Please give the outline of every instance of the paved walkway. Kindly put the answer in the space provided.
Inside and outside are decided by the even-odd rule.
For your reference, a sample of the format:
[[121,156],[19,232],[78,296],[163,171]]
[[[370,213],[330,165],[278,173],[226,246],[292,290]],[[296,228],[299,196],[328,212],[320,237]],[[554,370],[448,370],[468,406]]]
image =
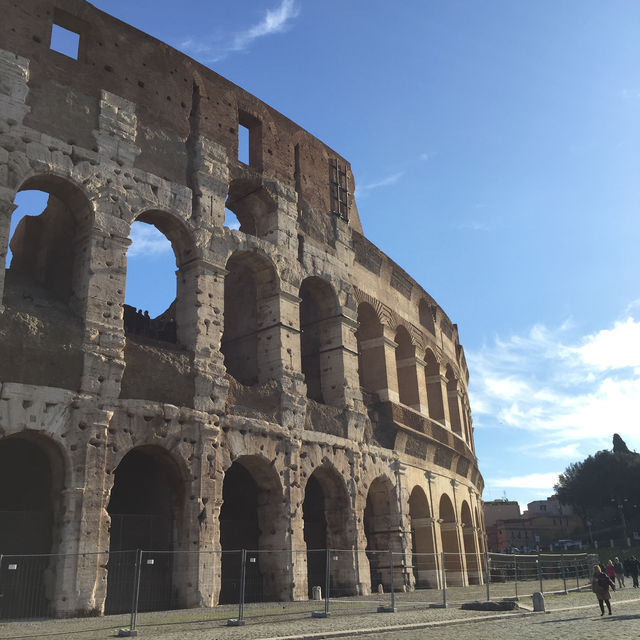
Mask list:
[[[531,613],[531,598],[526,598],[519,603],[522,608],[512,613],[488,613],[464,610],[452,606],[446,609],[402,609],[396,613],[372,613],[338,612],[326,619],[312,619],[308,611],[288,611],[285,618],[271,610],[258,617],[250,617],[243,627],[226,627],[226,614],[217,609],[176,611],[140,615],[138,621],[139,637],[161,640],[308,640],[351,637],[408,640],[424,639],[426,629],[437,630],[439,640],[476,640],[481,639],[504,640],[552,637],[556,640],[574,640],[612,633],[616,640],[639,637],[640,592],[627,588],[614,594],[612,603],[614,615],[601,618],[594,596],[588,592],[546,597],[547,614]],[[118,629],[128,627],[128,615],[96,618],[0,623],[0,640],[34,639],[53,640],[60,638],[72,640],[98,640],[115,637]]]

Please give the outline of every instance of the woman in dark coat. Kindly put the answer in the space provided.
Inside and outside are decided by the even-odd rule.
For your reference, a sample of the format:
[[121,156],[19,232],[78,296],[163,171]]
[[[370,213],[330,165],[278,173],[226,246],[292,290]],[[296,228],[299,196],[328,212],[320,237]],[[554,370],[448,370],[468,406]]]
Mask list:
[[612,615],[610,600],[610,595],[609,591],[610,587],[616,588],[607,575],[601,569],[599,565],[594,565],[592,579],[592,590],[596,596],[601,612],[602,617],[604,614],[604,604],[606,603],[609,615]]

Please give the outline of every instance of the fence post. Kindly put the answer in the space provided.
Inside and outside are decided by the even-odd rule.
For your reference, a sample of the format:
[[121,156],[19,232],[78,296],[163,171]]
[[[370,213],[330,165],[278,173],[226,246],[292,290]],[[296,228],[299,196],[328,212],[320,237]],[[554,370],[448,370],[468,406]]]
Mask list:
[[324,610],[325,617],[329,617],[329,609],[330,587],[330,568],[331,556],[330,549],[326,549],[326,557],[325,580],[325,612]]
[[576,584],[576,588],[578,592],[580,590],[579,573],[579,565],[576,557],[575,564]]
[[562,552],[561,555],[561,564],[562,574],[564,589],[564,593],[566,594],[568,593],[567,588],[566,574],[566,570],[564,558],[564,554]]
[[447,587],[446,580],[445,554],[445,552],[441,552],[441,556],[442,578],[443,603],[443,608],[447,608],[447,596],[446,591]]
[[515,593],[515,597],[517,601],[518,599],[518,575],[517,560],[517,556],[514,556],[514,577]]
[[485,551],[485,562],[486,584],[486,594],[487,602],[489,602],[491,598],[490,597],[490,585],[491,579],[490,560],[488,551]]
[[539,551],[537,557],[538,573],[540,589],[540,593],[544,594],[543,585],[542,564],[541,555]]
[[244,617],[245,584],[246,582],[246,549],[241,549],[241,562],[240,583],[239,604],[238,619],[227,619],[227,626],[241,626],[245,624]]
[[137,549],[136,552],[132,598],[130,625],[129,629],[119,629],[117,636],[120,637],[135,637],[139,634],[136,629],[137,613],[139,598],[140,583],[142,562],[142,550]]

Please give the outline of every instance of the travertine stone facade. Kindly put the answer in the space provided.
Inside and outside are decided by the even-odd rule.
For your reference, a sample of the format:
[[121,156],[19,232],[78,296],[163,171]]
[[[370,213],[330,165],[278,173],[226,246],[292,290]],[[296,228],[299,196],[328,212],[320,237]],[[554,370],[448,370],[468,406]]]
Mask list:
[[[171,551],[226,551],[243,547],[265,551],[255,567],[264,599],[306,598],[323,561],[303,550],[340,548],[340,560],[331,564],[332,578],[347,593],[364,594],[389,580],[388,561],[375,550],[406,554],[405,588],[437,584],[439,555],[444,551],[449,584],[483,581],[484,527],[480,505],[483,482],[476,463],[467,388],[468,372],[457,329],[436,302],[407,274],[364,237],[352,192],[354,181],[348,161],[254,97],[180,53],[101,12],[83,0],[0,1],[0,260],[7,255],[16,192],[34,188],[51,194],[45,213],[21,221],[11,239],[12,267],[0,273],[0,465],[12,488],[0,490],[0,553],[87,554],[53,559],[42,581],[57,613],[115,610],[115,574],[96,553],[135,548]],[[127,254],[134,220],[154,225],[171,241],[176,261],[176,301],[163,317],[164,335],[125,329]],[[172,602],[191,607],[233,600],[234,567],[219,554],[185,554],[156,579],[168,581]],[[74,59],[49,48],[53,24],[78,33],[80,45]],[[249,164],[238,161],[238,127],[249,129]],[[240,230],[225,228],[225,207],[237,214]]]

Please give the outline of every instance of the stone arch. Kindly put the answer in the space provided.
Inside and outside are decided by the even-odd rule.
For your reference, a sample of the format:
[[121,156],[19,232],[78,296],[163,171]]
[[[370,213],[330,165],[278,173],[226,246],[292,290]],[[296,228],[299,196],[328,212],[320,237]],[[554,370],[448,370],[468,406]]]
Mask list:
[[13,257],[8,273],[22,276],[22,280],[40,285],[56,299],[68,304],[78,316],[82,313],[78,302],[84,298],[82,285],[84,280],[83,261],[75,241],[79,229],[92,225],[94,215],[91,200],[82,186],[65,177],[53,174],[32,174],[23,181],[16,191],[37,190],[50,194],[46,209],[38,216],[22,218],[9,242]]
[[377,590],[377,585],[382,584],[385,590],[390,588],[389,551],[402,552],[401,530],[395,489],[392,482],[387,476],[381,475],[374,479],[369,488],[363,518],[364,530],[367,542],[366,550],[370,568],[371,591]]
[[479,562],[478,549],[476,543],[475,529],[470,508],[466,500],[463,500],[461,506],[461,520],[463,544],[469,584],[481,584],[481,568]]
[[222,493],[223,501],[219,516],[220,524],[220,545],[222,550],[220,603],[238,602],[241,548],[250,551],[246,567],[247,589],[245,595],[246,601],[285,600],[291,592],[290,577],[287,568],[288,562],[283,555],[287,542],[288,517],[283,499],[282,483],[272,463],[261,455],[244,455],[235,459],[225,473]]
[[[134,221],[155,227],[171,245],[177,270],[175,276],[174,298],[163,312],[152,318],[147,311],[142,314],[142,305],[123,304],[123,324],[126,337],[125,352],[125,367],[121,388],[121,398],[142,398],[188,406],[192,405],[194,393],[193,378],[183,371],[189,368],[190,360],[187,352],[195,347],[193,296],[192,291],[195,287],[194,277],[188,265],[195,258],[196,250],[192,232],[180,216],[162,209],[150,209],[138,214]],[[173,355],[168,359],[164,353],[169,348]],[[148,375],[149,370],[156,372],[153,381]]]
[[427,398],[429,417],[442,423],[446,422],[443,392],[443,382],[440,370],[440,364],[432,349],[426,349],[424,358],[425,364],[425,372],[427,392]]
[[437,587],[438,583],[436,549],[434,542],[434,522],[426,495],[422,487],[416,484],[411,493],[409,499],[409,510],[413,559],[412,563],[416,587],[421,588]]
[[445,570],[447,583],[453,585],[464,585],[464,580],[463,567],[461,555],[462,551],[458,531],[458,523],[452,501],[447,494],[443,494],[440,499],[439,506],[439,519]]
[[451,366],[447,365],[445,373],[447,388],[447,397],[451,427],[454,433],[463,438],[461,410],[461,406],[459,394],[459,382]]
[[224,286],[224,329],[221,342],[221,348],[227,373],[243,385],[250,386],[268,381],[272,376],[269,366],[271,348],[276,349],[276,345],[269,345],[269,339],[279,321],[278,280],[275,267],[269,259],[257,252],[237,251],[231,255],[226,264],[227,273]]
[[273,198],[265,187],[249,179],[243,178],[237,178],[230,183],[225,207],[234,213],[238,220],[241,232],[258,237],[263,238],[274,229],[277,206]]
[[131,549],[141,549],[147,552],[158,552],[153,557],[153,564],[145,564],[141,577],[140,600],[139,610],[143,611],[169,608],[182,605],[186,599],[185,586],[182,582],[178,564],[174,565],[174,556],[170,552],[186,548],[185,531],[185,478],[181,466],[170,452],[158,445],[141,445],[130,450],[123,455],[114,471],[114,480],[107,507],[110,520],[110,538],[107,589],[105,613],[114,613],[126,611],[130,605],[127,585],[132,584],[134,565]]
[[419,409],[420,405],[416,364],[416,348],[412,341],[410,333],[404,325],[398,325],[394,340],[397,345],[395,351],[395,355],[398,384],[399,401],[403,404]]
[[[21,431],[0,439],[0,547],[4,556],[28,556],[14,559],[15,572],[3,572],[3,593],[1,618],[48,617],[54,613],[63,570],[64,557],[48,555],[58,553],[60,549],[63,508],[62,498],[66,475],[69,471],[64,454],[59,447],[51,438],[32,431]],[[28,579],[31,596],[28,601],[20,596]]]
[[[16,191],[38,190],[48,194],[47,207],[38,215],[28,215],[21,219],[8,243],[11,221],[7,216],[5,229],[0,229],[0,290],[2,297],[1,303],[7,310],[0,322],[5,339],[0,350],[0,379],[28,384],[57,387],[78,390],[82,379],[83,355],[80,347],[83,337],[83,324],[88,288],[88,242],[82,232],[92,224],[94,216],[92,204],[83,188],[69,179],[52,174],[32,174],[23,180]],[[37,318],[37,331],[30,330],[21,318]],[[3,269],[8,247],[13,252],[9,269]]]
[[304,279],[301,284],[299,294],[301,300],[299,313],[300,317],[301,366],[307,388],[307,397],[321,403],[339,405],[342,399],[342,385],[337,385],[335,366],[330,360],[336,344],[341,344],[341,338],[338,301],[335,291],[329,282],[317,276],[313,276]]
[[435,328],[433,308],[425,298],[421,298],[419,305],[419,320],[421,325],[428,331],[435,336]]
[[358,328],[356,332],[360,385],[366,392],[375,393],[379,390],[387,387],[384,347],[384,332],[383,325],[375,309],[367,302],[361,302],[358,306],[357,314],[358,322]]
[[326,462],[315,469],[307,481],[303,505],[304,535],[307,551],[307,582],[310,597],[313,585],[323,585],[325,581],[327,549],[332,550],[330,564],[331,593],[352,594],[356,593],[356,580],[353,554],[351,553],[354,543],[353,514],[346,485],[343,478],[333,466]]

